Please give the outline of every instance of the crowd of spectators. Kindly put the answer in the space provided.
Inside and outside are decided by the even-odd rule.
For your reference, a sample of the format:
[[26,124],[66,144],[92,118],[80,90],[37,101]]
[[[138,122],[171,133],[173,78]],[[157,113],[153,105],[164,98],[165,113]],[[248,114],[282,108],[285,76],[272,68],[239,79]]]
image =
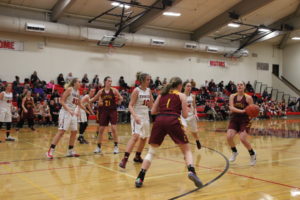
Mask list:
[[[51,80],[47,83],[43,80],[40,80],[36,71],[34,71],[30,78],[25,78],[23,82],[21,82],[19,77],[15,75],[15,80],[12,82],[13,86],[14,105],[13,114],[15,121],[18,121],[20,117],[19,115],[22,101],[28,91],[32,91],[32,95],[35,105],[34,113],[36,122],[41,124],[48,125],[52,124],[57,125],[59,111],[61,106],[59,103],[59,99],[65,84],[70,82],[74,78],[71,72],[64,78],[63,74],[58,74],[57,81]],[[196,82],[192,79],[191,79],[192,91],[196,96],[196,102],[200,113],[204,113],[208,120],[224,120],[228,119],[229,115],[228,96],[237,91],[236,84],[230,80],[226,86],[223,80],[216,84],[212,78],[210,81],[206,80],[198,89],[196,86]],[[271,100],[270,94],[265,90],[262,95],[258,96],[255,93],[253,87],[250,82],[246,82],[246,93],[252,95],[255,103],[260,106],[260,111],[259,118],[268,118],[273,117],[286,116],[287,110],[294,111],[299,111],[300,105],[300,99],[292,101],[287,105],[284,101],[279,103]],[[132,90],[132,86],[128,85],[122,75],[118,80],[120,93],[123,97],[124,100],[118,108],[119,112],[119,120],[126,123],[130,121],[130,115],[128,111],[128,106],[130,99],[130,94]],[[87,74],[84,74],[81,80],[82,84],[82,95],[86,94],[89,88],[96,88],[96,91],[102,88],[102,85],[97,74],[90,82]],[[154,100],[158,95],[159,91],[167,82],[167,78],[160,79],[160,77],[156,77],[154,82],[151,78],[150,88],[153,92]],[[0,80],[0,91],[2,91],[3,87],[6,82]],[[135,87],[140,83],[135,80]],[[94,107],[96,111],[96,105]]]

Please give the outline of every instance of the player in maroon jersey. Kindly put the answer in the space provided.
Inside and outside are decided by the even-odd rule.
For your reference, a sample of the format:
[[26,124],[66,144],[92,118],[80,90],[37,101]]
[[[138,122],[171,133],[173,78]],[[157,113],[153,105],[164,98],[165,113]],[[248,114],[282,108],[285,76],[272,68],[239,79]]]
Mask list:
[[228,143],[230,146],[232,151],[232,155],[230,159],[231,163],[235,161],[238,154],[234,141],[234,137],[238,132],[240,135],[240,139],[243,144],[247,149],[249,151],[250,157],[250,165],[253,165],[252,166],[256,164],[256,154],[252,148],[251,144],[249,143],[247,139],[250,128],[251,125],[249,116],[246,114],[245,109],[247,106],[253,104],[253,100],[251,96],[248,95],[244,93],[245,88],[245,84],[242,82],[238,82],[237,85],[237,93],[233,94],[230,95],[229,102],[229,107],[231,112],[230,119],[230,120],[227,132],[227,139]]
[[182,93],[178,92],[182,90],[182,80],[177,77],[173,77],[167,85],[163,89],[161,93],[157,98],[152,108],[151,113],[153,114],[157,114],[151,133],[149,141],[150,146],[147,154],[143,162],[141,170],[135,182],[136,187],[142,187],[144,179],[146,172],[149,168],[152,160],[155,155],[156,149],[163,143],[164,137],[168,134],[172,139],[180,148],[184,155],[185,161],[189,172],[188,175],[189,179],[192,180],[197,187],[202,187],[202,183],[196,174],[195,169],[193,165],[193,158],[190,146],[188,140],[181,123],[180,118],[181,114],[185,119],[188,115],[188,110],[186,96]]
[[119,104],[123,101],[123,97],[120,94],[117,89],[111,87],[112,81],[112,80],[108,75],[104,80],[104,88],[98,91],[98,93],[91,100],[91,102],[98,100],[99,112],[99,131],[97,147],[94,152],[95,153],[101,153],[101,145],[104,131],[106,126],[108,126],[110,122],[111,124],[111,128],[113,136],[114,142],[114,154],[115,154],[119,153],[118,144],[118,138],[116,129],[117,119],[117,104]]

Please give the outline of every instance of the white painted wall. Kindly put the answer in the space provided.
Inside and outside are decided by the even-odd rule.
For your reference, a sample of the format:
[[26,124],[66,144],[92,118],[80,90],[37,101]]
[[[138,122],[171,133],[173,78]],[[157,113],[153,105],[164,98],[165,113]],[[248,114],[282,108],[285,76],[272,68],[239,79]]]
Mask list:
[[[213,78],[216,82],[223,80],[227,83],[227,81],[232,80],[236,81],[241,80],[254,82],[256,79],[272,86],[271,64],[282,64],[282,52],[273,48],[270,44],[263,43],[254,45],[249,48],[251,54],[253,52],[259,54],[256,58],[249,56],[236,61],[226,60],[227,64],[227,68],[212,68],[207,66],[210,59],[225,60],[222,55],[218,55],[202,53],[172,51],[168,51],[159,49],[141,48],[126,47],[119,49],[115,49],[113,54],[108,54],[108,49],[105,47],[98,47],[93,43],[78,41],[66,40],[36,36],[37,37],[26,35],[0,32],[0,39],[8,39],[24,41],[24,51],[18,52],[14,51],[0,50],[0,58],[1,62],[0,67],[0,78],[3,80],[12,81],[15,75],[19,75],[23,79],[30,76],[33,71],[36,70],[40,78],[48,81],[56,78],[59,73],[63,73],[65,75],[69,72],[73,72],[73,75],[82,78],[83,73],[88,73],[90,81],[96,73],[102,79],[107,75],[112,76],[115,85],[120,76],[124,76],[128,83],[133,84],[135,79],[135,75],[137,71],[149,72],[154,78],[157,76],[169,78],[173,76],[179,76],[184,80],[192,77],[197,83],[198,87],[206,80]],[[270,63],[270,71],[256,71],[256,62],[265,62]],[[45,44],[43,49],[38,48],[39,44]]]
[[283,53],[283,58],[284,56],[283,63],[283,76],[288,80],[294,85],[298,88],[300,88],[300,44],[298,43],[293,43],[295,44],[290,44],[284,48]]

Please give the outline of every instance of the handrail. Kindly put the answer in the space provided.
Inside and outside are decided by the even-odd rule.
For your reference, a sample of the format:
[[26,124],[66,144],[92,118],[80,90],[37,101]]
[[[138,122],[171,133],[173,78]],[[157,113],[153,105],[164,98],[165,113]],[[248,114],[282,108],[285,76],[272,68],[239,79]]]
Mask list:
[[297,87],[284,77],[282,76],[279,78],[278,76],[277,78],[289,86],[290,88],[291,89],[299,95],[300,95],[300,91]]

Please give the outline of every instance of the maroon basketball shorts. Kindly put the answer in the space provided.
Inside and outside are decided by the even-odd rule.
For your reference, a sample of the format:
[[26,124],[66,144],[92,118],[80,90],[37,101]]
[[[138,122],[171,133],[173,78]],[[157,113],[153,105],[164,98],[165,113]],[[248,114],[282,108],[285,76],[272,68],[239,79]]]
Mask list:
[[108,126],[109,123],[111,123],[111,125],[116,125],[117,123],[118,116],[117,114],[117,110],[102,110],[100,111],[99,112],[99,125],[102,126]]
[[241,132],[246,131],[248,134],[251,126],[251,123],[248,117],[240,117],[238,118],[231,118],[229,124],[228,129],[232,129],[238,132]]
[[167,115],[161,114],[156,117],[151,133],[149,141],[149,144],[154,144],[161,145],[167,133],[176,144],[184,144],[188,143],[188,140],[180,120],[180,117],[175,115]]

